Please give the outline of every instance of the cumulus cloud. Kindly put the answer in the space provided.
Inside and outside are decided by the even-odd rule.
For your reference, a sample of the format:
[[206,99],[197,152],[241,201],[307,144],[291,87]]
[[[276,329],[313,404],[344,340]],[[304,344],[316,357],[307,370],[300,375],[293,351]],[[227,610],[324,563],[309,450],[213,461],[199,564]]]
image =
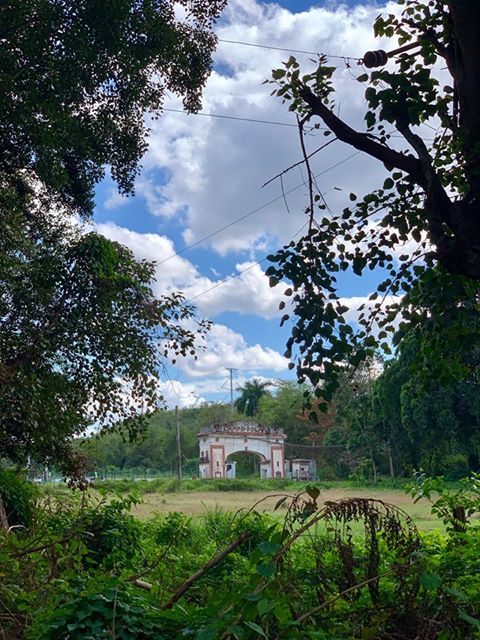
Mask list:
[[288,361],[274,349],[262,347],[260,344],[248,345],[243,337],[238,333],[223,325],[215,324],[206,339],[206,350],[198,353],[198,359],[188,358],[182,363],[183,370],[187,376],[195,378],[211,375],[228,367],[233,367],[239,369],[245,374],[249,373],[253,375],[260,371],[267,371],[282,372],[287,370]]
[[[274,319],[278,314],[278,305],[281,295],[281,288],[270,289],[267,279],[259,264],[249,262],[236,264],[236,272],[226,279],[212,280],[201,275],[189,261],[174,255],[173,243],[167,238],[158,234],[135,232],[110,222],[96,225],[96,230],[110,239],[128,246],[138,259],[156,260],[158,264],[155,273],[154,293],[159,296],[180,289],[184,291],[185,296],[197,306],[201,315],[212,318],[226,311],[235,311],[242,314],[252,314]],[[254,374],[263,371],[281,372],[287,369],[287,360],[273,349],[263,347],[259,344],[249,345],[242,335],[221,324],[215,324],[207,336],[204,350],[198,352],[198,359],[188,358],[182,361],[182,369],[188,378],[204,378],[203,383],[187,384],[174,380],[166,380],[161,389],[170,405],[177,398],[179,406],[190,406],[199,400],[194,399],[218,390],[218,371],[230,366]]]
[[131,249],[137,259],[157,262],[155,274],[154,292],[158,295],[166,294],[175,290],[183,290],[199,277],[197,269],[187,260],[176,254],[173,242],[165,236],[154,233],[140,233],[124,227],[119,226],[112,222],[95,224],[95,228],[97,232],[112,240],[124,245]]
[[[167,218],[181,214],[184,224],[183,235],[187,243],[198,240],[266,203],[278,199],[254,214],[243,219],[207,241],[219,253],[257,249],[271,242],[285,242],[292,237],[304,221],[306,190],[300,169],[287,174],[284,179],[284,191],[299,187],[286,196],[289,212],[286,208],[279,180],[264,189],[259,188],[265,181],[300,158],[300,146],[294,117],[278,99],[269,96],[269,87],[261,83],[289,56],[285,52],[220,42],[216,55],[216,67],[205,89],[203,112],[284,123],[291,126],[279,126],[219,118],[186,115],[167,110],[159,120],[151,123],[150,149],[143,161],[144,171],[137,185],[137,193],[144,197],[151,213]],[[379,10],[372,6],[348,8],[341,6],[316,7],[295,14],[275,4],[238,0],[231,0],[218,30],[220,40],[232,40],[359,57],[368,49],[382,44],[373,38],[372,23]],[[353,189],[360,193],[378,182],[385,171],[380,164],[359,155],[334,169],[329,168],[353,153],[349,147],[337,142],[314,159],[313,168],[319,175],[319,187],[326,191],[337,185],[346,192],[332,191],[330,197],[332,207],[345,205],[342,199]],[[333,59],[339,66],[336,76],[337,96],[337,112],[355,126],[363,127],[364,104],[361,87],[355,81],[356,67],[346,68],[342,60]],[[312,151],[325,140],[322,135],[307,137],[307,144]],[[168,109],[181,109],[180,101],[173,99],[165,105]],[[309,56],[298,55],[302,64],[309,66]]]
[[254,314],[269,319],[280,317],[278,306],[282,296],[282,287],[270,288],[267,277],[259,264],[254,262],[245,262],[236,264],[236,272],[227,278],[218,280],[214,282],[206,278],[200,279],[187,288],[185,293],[201,311],[209,316],[214,317],[224,311],[232,311],[244,314]]
[[175,379],[168,379],[166,380],[161,380],[157,386],[164,399],[165,405],[170,409],[176,406],[180,408],[194,407],[207,401],[201,394],[201,392],[196,384],[187,382],[183,382]]
[[[137,197],[143,198],[148,211],[161,221],[176,219],[186,245],[209,237],[202,243],[221,256],[233,253],[238,262],[227,276],[207,265],[202,271],[185,257],[176,255],[174,242],[160,233],[139,233],[110,222],[97,225],[98,232],[131,248],[138,258],[157,261],[155,295],[180,290],[198,307],[200,314],[214,319],[225,311],[276,320],[284,287],[269,288],[263,265],[256,263],[260,256],[296,236],[306,221],[307,191],[304,172],[298,167],[262,189],[262,184],[302,157],[295,117],[279,99],[269,96],[270,88],[262,83],[289,53],[223,42],[229,40],[357,57],[374,48],[382,48],[382,42],[373,38],[372,22],[381,9],[370,5],[349,8],[335,2],[294,14],[276,4],[250,0],[230,0],[217,32],[220,40],[215,59],[215,69],[205,89],[202,114],[239,117],[239,120],[205,115],[184,115],[180,101],[172,97],[160,119],[150,123],[151,131],[150,144],[136,188]],[[215,325],[207,340],[207,349],[199,354],[198,360],[188,359],[181,364],[186,381],[167,380],[162,388],[170,403],[186,406],[219,391],[224,382],[224,367],[236,367],[246,377],[286,373],[288,361],[275,350],[247,342],[242,335],[223,325]],[[312,168],[331,208],[336,212],[349,204],[348,194],[353,191],[360,196],[382,183],[386,172],[381,164],[336,141],[312,160]],[[352,126],[364,129],[363,117],[365,110],[362,87],[354,80],[361,72],[353,62],[349,67],[335,57],[336,112]],[[341,300],[350,308],[346,318],[355,323],[361,303],[368,303],[368,295]],[[326,142],[320,130],[305,138],[309,152]],[[108,192],[105,207],[110,210],[123,205],[125,200]],[[312,56],[299,54],[299,61],[308,67]],[[386,12],[393,12],[397,5],[389,2]],[[249,122],[240,118],[262,121]]]
[[[349,323],[357,323],[359,315],[362,310],[367,315],[375,309],[375,304],[382,300],[379,298],[373,301],[369,299],[369,295],[364,296],[353,296],[340,298],[340,303],[348,307],[349,310],[345,313],[345,320]],[[388,295],[383,302],[382,307],[399,303],[403,296],[398,296]]]
[[114,210],[128,203],[128,197],[124,196],[114,187],[110,187],[107,192],[107,196],[103,204],[106,210]]
[[278,306],[282,292],[280,287],[270,289],[268,280],[259,264],[254,262],[243,262],[236,265],[235,272],[224,278],[218,276],[214,279],[201,275],[196,267],[189,261],[175,254],[174,245],[168,237],[153,233],[139,233],[110,222],[94,226],[99,233],[130,248],[137,259],[144,259],[158,262],[155,272],[154,293],[158,296],[179,290],[183,292],[186,298],[196,305],[202,314],[212,318],[226,311],[233,311],[243,314],[252,314],[271,319],[279,316]]

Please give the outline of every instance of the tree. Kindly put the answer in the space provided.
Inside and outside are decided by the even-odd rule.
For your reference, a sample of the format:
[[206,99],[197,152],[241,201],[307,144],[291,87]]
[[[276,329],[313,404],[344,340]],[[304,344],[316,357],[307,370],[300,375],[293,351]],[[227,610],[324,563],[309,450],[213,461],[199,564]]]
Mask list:
[[274,394],[266,394],[259,401],[257,417],[260,422],[266,426],[279,428],[284,431],[287,435],[289,443],[303,443],[308,435],[310,431],[309,427],[302,418],[305,400],[304,395],[308,387],[299,385],[295,382],[289,381],[278,381],[276,384],[277,388]]
[[72,461],[71,438],[95,423],[105,430],[112,430],[121,416],[124,431],[133,437],[144,425],[145,415],[157,409],[162,400],[158,385],[159,374],[168,358],[194,353],[196,337],[208,328],[208,323],[199,322],[186,329],[183,322],[193,317],[193,307],[185,305],[181,295],[175,294],[156,299],[150,287],[154,264],[136,261],[128,249],[95,233],[82,234],[74,227],[60,225],[55,217],[36,241],[24,245],[30,249],[21,253],[14,247],[8,256],[8,267],[0,278],[0,456],[24,464],[29,460],[66,464]]
[[107,0],[8,0],[0,6],[0,75],[3,81],[0,96],[0,165],[1,187],[30,188],[32,177],[43,185],[43,195],[81,215],[89,215],[93,207],[93,187],[103,177],[107,166],[122,192],[132,193],[139,161],[146,150],[148,129],[147,112],[154,118],[159,116],[166,90],[183,96],[185,110],[199,110],[201,91],[210,73],[216,38],[211,29],[227,0]]
[[[409,331],[401,339],[397,358],[387,363],[384,372],[375,383],[373,398],[375,411],[394,444],[401,464],[422,468],[430,474],[477,471],[479,467],[480,439],[479,335],[478,331],[480,315],[475,307],[471,304],[463,307],[455,307],[444,314],[444,333],[435,332],[430,338],[444,342],[443,349],[448,363],[453,361],[447,357],[451,350],[469,372],[458,379],[431,378],[425,383],[415,364],[418,352],[423,348],[423,333],[417,329]],[[468,340],[464,338],[461,345],[451,341],[444,343],[445,336],[457,334],[462,326],[470,331]]]
[[[119,468],[128,469],[134,467],[142,467],[157,470],[171,470],[177,452],[176,433],[176,417],[174,411],[160,410],[146,417],[146,433],[144,439],[125,443],[117,433],[109,433],[101,437],[93,435],[80,442],[81,452],[86,455],[90,466],[98,470],[109,465]],[[225,422],[231,419],[230,406],[213,403],[206,403],[197,407],[184,408],[179,410],[179,416],[182,445],[182,453],[185,458],[198,459],[199,454],[198,435],[199,431],[207,425],[213,423]]]
[[267,381],[261,381],[255,378],[251,381],[247,381],[244,386],[237,389],[241,394],[234,403],[239,412],[251,417],[257,413],[260,399],[264,396],[268,394],[267,387],[271,384]]
[[352,374],[344,375],[339,389],[335,395],[336,418],[334,428],[327,433],[327,442],[331,444],[344,445],[355,461],[355,467],[359,467],[362,461],[367,463],[375,483],[378,479],[378,475],[389,452],[389,443],[372,406],[372,395],[375,382],[381,372],[382,364],[378,359],[372,359],[367,362],[362,363]]
[[[379,16],[374,24],[375,35],[394,39],[392,46],[411,45],[394,57],[395,65],[363,73],[356,79],[367,87],[364,95],[369,109],[365,115],[366,132],[356,131],[335,114],[334,70],[322,56],[316,71],[301,75],[299,64],[292,56],[283,69],[273,71],[274,90],[297,113],[310,191],[308,234],[269,257],[274,264],[267,271],[273,286],[286,277],[294,285],[286,291],[292,298],[293,329],[285,354],[291,358],[298,347],[297,371],[300,381],[308,378],[316,386],[318,394],[331,399],[345,366],[355,366],[369,358],[379,346],[387,354],[391,351],[387,336],[395,330],[393,321],[400,312],[407,313],[409,326],[420,325],[427,314],[436,321],[444,310],[444,297],[436,295],[439,279],[453,304],[461,304],[465,294],[478,297],[480,274],[480,227],[478,223],[480,195],[480,91],[478,81],[480,70],[477,29],[480,19],[480,4],[466,0],[397,0],[404,8],[402,15]],[[305,124],[316,126],[317,118],[335,138],[380,161],[389,173],[382,186],[360,199],[350,193],[352,204],[340,213],[330,212],[323,194],[316,192],[304,139]],[[360,275],[368,268],[378,270],[382,280],[359,316],[359,331],[345,321],[346,306],[340,302],[335,275],[345,270]],[[430,124],[436,132],[431,146],[422,139],[420,125]],[[391,145],[392,133],[400,134],[410,150],[401,152]],[[441,354],[438,345],[430,344],[433,359]],[[390,294],[398,299],[389,305],[385,301]],[[446,66],[450,79],[439,78]],[[376,57],[383,64],[389,57],[385,54]],[[315,219],[316,210],[325,212],[320,220]],[[407,242],[415,243],[411,251],[405,247]],[[399,301],[406,292],[412,295]],[[282,323],[290,317],[285,313]]]
[[186,110],[199,110],[201,91],[210,72],[216,38],[211,29],[227,0],[178,0],[8,0],[0,5],[1,78],[0,109],[0,404],[1,421],[0,455],[20,463],[32,459],[73,466],[74,461],[71,438],[95,420],[110,430],[120,417],[124,428],[132,437],[142,425],[141,413],[158,407],[158,369],[172,353],[193,353],[195,332],[207,329],[204,323],[187,330],[183,321],[191,319],[193,311],[178,294],[155,300],[150,287],[154,265],[136,261],[128,250],[84,229],[75,229],[78,219],[88,219],[92,212],[94,188],[108,169],[122,193],[132,194],[140,160],[147,147],[148,116],[158,118],[166,90],[182,95]]

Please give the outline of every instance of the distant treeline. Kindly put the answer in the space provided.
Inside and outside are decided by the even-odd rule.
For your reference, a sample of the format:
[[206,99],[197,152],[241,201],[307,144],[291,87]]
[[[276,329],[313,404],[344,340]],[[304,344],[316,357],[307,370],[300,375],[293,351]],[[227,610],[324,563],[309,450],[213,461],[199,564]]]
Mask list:
[[[320,479],[346,478],[376,480],[379,475],[399,477],[421,468],[431,474],[442,474],[453,479],[479,469],[480,421],[480,386],[474,374],[468,381],[445,384],[433,381],[426,388],[417,386],[410,365],[415,353],[415,345],[407,341],[397,357],[385,363],[376,360],[361,368],[343,385],[326,412],[322,412],[316,403],[309,409],[305,408],[305,387],[292,382],[277,382],[271,388],[253,383],[240,390],[240,401],[237,406],[256,407],[252,416],[235,411],[233,416],[229,405],[212,403],[179,410],[183,472],[187,477],[197,473],[199,430],[213,422],[223,422],[243,418],[256,420],[266,426],[282,427],[287,436],[286,457],[298,457],[303,448],[305,457],[315,457]],[[79,444],[82,452],[86,454],[90,468],[109,477],[118,476],[141,477],[176,474],[177,464],[176,435],[176,419],[174,411],[159,411],[151,416],[143,441],[129,442],[116,433],[90,437]],[[237,471],[239,476],[258,475],[255,457],[238,454]],[[252,389],[259,397],[246,403],[243,394],[252,394]]]

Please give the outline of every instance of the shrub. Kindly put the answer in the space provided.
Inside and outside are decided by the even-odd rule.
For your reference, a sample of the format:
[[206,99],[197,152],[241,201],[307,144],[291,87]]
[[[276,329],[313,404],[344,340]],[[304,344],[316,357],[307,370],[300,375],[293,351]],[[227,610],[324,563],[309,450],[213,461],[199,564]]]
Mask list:
[[13,470],[0,470],[0,492],[7,516],[8,522],[10,526],[19,526],[29,527],[33,520],[38,492],[34,485],[26,481],[24,475]]
[[149,522],[146,527],[156,545],[175,546],[183,544],[193,543],[195,536],[195,531],[192,522],[192,518],[185,515],[179,512],[171,512],[166,515],[158,515]]
[[75,526],[80,529],[83,541],[89,552],[89,561],[110,566],[120,563],[129,566],[140,546],[141,523],[132,516],[125,512],[134,504],[139,501],[131,495],[126,498],[113,500],[109,503],[102,502],[96,506],[87,506],[81,511],[79,519]]
[[178,637],[175,629],[171,623],[162,621],[160,611],[151,604],[143,594],[126,587],[105,575],[101,580],[97,578],[84,584],[79,580],[66,585],[47,609],[37,611],[33,618],[32,626],[26,636],[27,640],[83,640],[90,638],[96,640],[110,640],[114,637],[118,640],[168,640]]
[[460,454],[449,454],[442,457],[438,462],[438,474],[441,475],[450,480],[458,480],[469,475],[470,471],[467,456]]

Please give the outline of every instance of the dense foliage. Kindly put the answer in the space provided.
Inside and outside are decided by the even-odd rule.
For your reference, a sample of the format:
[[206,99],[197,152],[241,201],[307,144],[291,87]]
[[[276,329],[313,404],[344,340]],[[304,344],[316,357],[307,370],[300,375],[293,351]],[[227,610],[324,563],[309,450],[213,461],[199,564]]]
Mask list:
[[123,192],[132,192],[139,161],[145,152],[148,129],[144,114],[159,115],[166,90],[181,95],[186,109],[192,111],[199,110],[201,91],[210,73],[216,39],[211,28],[225,4],[225,0],[181,0],[119,0],[112,2],[93,0],[8,0],[0,6],[0,74],[3,80],[0,100],[0,173],[2,190],[8,185],[18,190],[19,183],[33,177],[41,183],[43,191],[63,206],[89,216],[93,207],[93,187],[103,176],[107,167]]
[[93,423],[109,430],[119,418],[131,437],[142,428],[141,415],[157,409],[162,399],[157,384],[161,368],[169,358],[194,353],[196,336],[208,327],[191,321],[193,310],[178,293],[156,299],[151,288],[154,265],[136,261],[129,250],[96,234],[91,228],[78,224],[92,215],[94,188],[108,170],[122,193],[132,193],[140,159],[146,150],[149,117],[159,117],[166,89],[183,97],[185,108],[192,111],[199,109],[201,91],[210,72],[216,40],[212,28],[226,2],[122,0],[111,3],[94,0],[10,0],[0,5],[0,73],[2,80],[0,112],[0,457],[22,464],[28,460],[68,465],[70,474],[82,475],[78,457],[74,465],[71,438]]
[[49,227],[36,242],[32,241],[21,255],[12,245],[7,278],[0,279],[0,351],[2,355],[0,401],[0,455],[13,461],[25,464],[28,460],[68,462],[71,457],[70,439],[95,423],[104,429],[112,428],[120,416],[125,430],[132,434],[141,429],[146,414],[157,409],[162,400],[157,383],[160,367],[167,357],[194,352],[196,333],[205,331],[208,325],[201,323],[187,330],[181,322],[193,316],[191,306],[183,306],[180,294],[156,299],[150,287],[153,271],[153,264],[136,261],[129,250],[94,233],[81,234],[75,229],[59,228],[54,218]]
[[44,496],[33,523],[0,538],[0,558],[3,574],[0,584],[0,632],[4,637],[31,640],[59,640],[159,638],[166,640],[181,638],[239,640],[298,638],[315,640],[374,639],[424,640],[447,639],[469,640],[478,637],[480,626],[478,528],[468,522],[479,510],[478,478],[468,480],[460,490],[451,491],[443,484],[420,478],[410,491],[417,497],[440,491],[440,498],[432,506],[448,530],[420,535],[411,519],[396,507],[372,499],[356,498],[322,504],[319,487],[311,485],[297,498],[281,497],[277,503],[277,514],[212,512],[195,519],[176,512],[141,522],[127,513],[135,498],[88,498],[70,495]]
[[[286,459],[312,457],[316,460],[318,477],[324,480],[347,479],[369,479],[375,481],[381,477],[408,477],[414,469],[421,468],[432,474],[443,474],[451,480],[479,470],[478,453],[480,426],[478,408],[478,369],[473,367],[471,377],[459,381],[454,379],[444,383],[422,380],[414,364],[419,347],[417,336],[411,334],[403,338],[397,356],[385,362],[376,359],[362,365],[354,373],[344,377],[341,388],[336,393],[326,412],[316,411],[315,422],[310,419],[312,408],[306,408],[304,394],[310,392],[308,387],[291,382],[276,382],[276,390],[261,397],[253,419],[268,427],[281,428],[287,436],[285,447]],[[118,435],[112,434],[102,438],[93,437],[82,443],[80,450],[87,456],[90,468],[103,477],[122,476],[139,477],[176,473],[176,422],[174,411],[160,411],[148,418],[145,440],[136,442],[126,442]],[[231,415],[230,406],[214,404],[179,410],[184,472],[187,476],[198,475],[198,431],[209,424],[243,418],[242,414]],[[252,454],[237,457],[237,474],[241,477],[260,474]],[[466,358],[479,350],[475,343],[470,340],[464,350]]]

